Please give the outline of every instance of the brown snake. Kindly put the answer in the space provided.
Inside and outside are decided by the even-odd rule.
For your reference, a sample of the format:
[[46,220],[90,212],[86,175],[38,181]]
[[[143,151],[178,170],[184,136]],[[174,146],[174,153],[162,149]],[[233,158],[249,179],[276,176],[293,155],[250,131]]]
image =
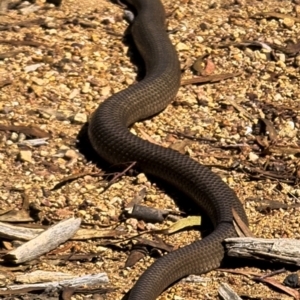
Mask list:
[[236,236],[233,221],[232,209],[234,208],[244,222],[248,223],[243,207],[234,192],[215,174],[189,157],[167,148],[162,147],[141,139],[129,132],[128,127],[135,122],[149,117],[163,110],[174,98],[180,86],[180,70],[178,58],[165,29],[165,12],[161,0],[127,0],[135,9],[137,14],[132,25],[131,32],[137,47],[144,60],[146,68],[146,75],[143,80],[115,94],[101,104],[92,116],[89,126],[89,138],[94,148],[101,157],[111,163],[137,162],[137,166],[144,172],[155,176],[168,182],[184,193],[205,211],[212,221],[215,229],[210,235],[189,245],[172,252],[157,260],[151,267],[147,269],[134,286],[129,296],[129,300],[153,300],[165,289],[179,279],[190,274],[198,274],[207,272],[220,266],[224,253],[222,242],[225,238]]

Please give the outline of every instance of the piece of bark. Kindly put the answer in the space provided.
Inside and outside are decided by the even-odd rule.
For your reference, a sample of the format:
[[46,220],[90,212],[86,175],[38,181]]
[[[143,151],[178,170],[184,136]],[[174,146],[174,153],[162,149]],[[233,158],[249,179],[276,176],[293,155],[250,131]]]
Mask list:
[[62,243],[66,241],[72,237],[76,232],[80,226],[81,222],[81,219],[69,218],[71,219],[64,220],[53,226],[48,229],[33,239],[10,252],[6,254],[3,258],[4,260],[17,264],[32,260],[54,249]]
[[292,239],[271,239],[253,238],[247,237],[249,238],[231,238],[225,239],[226,244],[225,245],[229,256],[234,256],[257,259],[296,265],[296,266],[300,266],[300,241]]
[[265,135],[266,133],[269,137],[271,143],[272,142],[274,143],[276,141],[278,134],[273,124],[270,120],[263,118],[259,119],[264,123],[265,127]]
[[62,187],[64,184],[69,183],[80,178],[87,176],[87,175],[92,176],[99,176],[99,177],[104,175],[104,174],[99,172],[95,173],[96,172],[82,172],[78,173],[72,174],[64,178],[56,184],[55,185],[51,190],[53,191],[58,189]]
[[139,220],[142,220],[146,222],[155,223],[162,223],[167,215],[168,215],[169,211],[157,209],[141,205],[136,204],[129,210],[125,210],[126,216],[131,218],[135,218]]
[[239,76],[243,73],[240,72],[238,73],[227,73],[214,75],[206,76],[200,76],[188,79],[185,79],[181,80],[181,86],[186,85],[200,83],[213,83],[217,82],[238,76]]
[[47,145],[48,144],[47,140],[49,139],[47,138],[41,138],[37,139],[34,139],[26,140],[19,142],[18,141],[18,145],[21,145],[33,147],[44,145]]
[[56,255],[49,254],[45,257],[43,261],[47,262],[48,260],[52,265],[56,264],[52,261],[56,261],[61,264],[62,261],[82,261],[89,262],[95,259],[100,257],[100,254],[95,253],[95,254],[76,253],[69,253],[67,254]]
[[134,245],[134,246],[126,260],[125,264],[125,268],[134,266],[137,262],[146,256],[148,252],[146,246],[136,245]]
[[163,241],[162,240],[157,238],[155,241],[144,238],[138,237],[140,238],[136,238],[136,240],[141,246],[145,245],[143,246],[151,247],[155,249],[158,249],[163,251],[170,252],[174,250],[174,246],[167,244]]
[[0,222],[0,237],[3,238],[11,240],[23,240],[28,241],[32,239],[45,230],[41,229],[37,229],[15,226],[8,224]]
[[273,278],[267,277],[268,278],[263,277],[265,278],[252,278],[256,281],[266,284],[270,285],[271,287],[281,291],[289,295],[294,298],[294,299],[299,300],[300,298],[299,292],[295,289],[285,286],[280,282]]
[[28,284],[45,282],[54,281],[60,281],[73,279],[78,277],[77,275],[73,275],[69,273],[57,272],[39,270],[29,273],[17,275],[15,280],[16,282]]
[[66,286],[71,287],[90,287],[101,284],[110,282],[109,281],[109,280],[106,273],[97,273],[99,274],[81,276],[77,276],[76,278],[66,280],[46,282],[42,283],[27,284],[19,285],[12,285],[8,286],[5,288],[0,288],[0,295],[9,294],[13,291],[17,291],[27,289],[35,290],[36,289],[42,290],[47,288],[51,288],[51,289],[55,288],[59,290],[60,290]]
[[12,131],[25,134],[25,135],[29,137],[44,138],[50,138],[51,136],[51,134],[37,127],[32,125],[26,126],[21,126],[10,125],[0,124],[0,131]]
[[190,228],[196,226],[200,226],[202,221],[200,216],[189,216],[185,218],[183,218],[178,220],[168,227],[163,229],[154,230],[150,230],[149,233],[161,234],[165,234],[169,235],[177,232],[184,229]]
[[240,298],[228,284],[224,283],[222,283],[219,288],[218,291],[220,298],[226,300],[242,300],[242,298]]
[[198,284],[200,283],[203,284],[211,283],[212,281],[212,279],[211,278],[207,278],[200,275],[189,275],[189,276],[182,279],[181,282],[195,283]]
[[232,211],[234,219],[234,225],[239,237],[254,237],[256,236],[252,233],[248,227],[243,221],[238,214],[233,208]]

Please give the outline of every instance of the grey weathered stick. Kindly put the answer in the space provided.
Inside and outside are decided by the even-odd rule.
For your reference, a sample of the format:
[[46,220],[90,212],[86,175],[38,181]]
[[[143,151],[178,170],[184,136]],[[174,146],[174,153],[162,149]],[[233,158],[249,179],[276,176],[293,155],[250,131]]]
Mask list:
[[68,273],[58,272],[48,271],[38,270],[30,273],[22,274],[17,275],[15,281],[21,283],[29,284],[45,282],[57,281],[70,280],[78,277],[79,276]]
[[53,226],[48,229],[33,239],[14,250],[10,252],[3,257],[5,261],[10,261],[17,264],[32,260],[54,249],[62,243],[69,239],[75,234],[79,227],[81,223],[81,219],[69,218],[71,219],[64,220]]
[[254,238],[246,237],[244,238],[229,238],[225,240],[226,244],[226,248],[229,256],[234,256],[252,258],[270,261],[278,262],[300,266],[300,241],[292,239],[270,239]]
[[12,225],[0,222],[0,237],[3,238],[13,240],[30,240],[37,236],[39,234],[45,230],[43,229],[29,228],[17,226]]
[[0,288],[0,291],[13,290],[18,290],[18,289],[22,290],[26,288],[54,288],[61,289],[64,287],[82,287],[82,286],[86,287],[93,286],[109,282],[109,280],[106,273],[99,273],[99,274],[80,276],[82,277],[77,277],[72,279],[59,281],[55,281],[42,283],[25,284],[19,285],[11,285],[6,287],[8,288]]
[[224,283],[222,283],[218,290],[218,292],[221,298],[225,300],[242,300],[231,288],[228,284]]

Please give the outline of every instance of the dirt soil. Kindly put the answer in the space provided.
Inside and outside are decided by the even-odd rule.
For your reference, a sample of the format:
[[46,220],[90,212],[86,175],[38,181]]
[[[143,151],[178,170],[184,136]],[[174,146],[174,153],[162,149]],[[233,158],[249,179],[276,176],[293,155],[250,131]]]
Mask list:
[[[100,174],[111,172],[111,168],[90,160],[91,148],[84,142],[78,147],[78,135],[97,106],[111,95],[135,82],[139,64],[132,63],[131,58],[135,53],[129,43],[123,40],[128,23],[123,19],[123,7],[107,0],[64,0],[60,8],[38,0],[35,4],[12,4],[0,16],[0,203],[2,214],[8,210],[21,211],[27,201],[27,211],[36,213],[33,220],[17,220],[23,223],[48,226],[73,216],[82,218],[82,228],[117,231],[132,235],[147,229],[162,228],[172,224],[174,219],[168,218],[161,224],[152,224],[130,218],[122,222],[117,221],[123,210],[144,187],[147,192],[141,204],[151,207],[170,210],[179,216],[181,212],[174,200],[177,196],[177,192],[136,172],[127,173],[105,190],[105,187],[111,178]],[[170,37],[178,52],[183,76],[183,84],[174,102],[159,115],[134,125],[131,131],[143,138],[166,147],[175,148],[212,169],[235,191],[245,208],[252,232],[259,238],[300,238],[299,189],[298,181],[300,144],[299,139],[300,101],[299,75],[300,57],[299,53],[300,1],[252,0],[164,0]],[[56,255],[75,254],[93,255],[93,259],[77,260],[51,260],[46,255],[24,267],[27,273],[36,270],[60,271],[78,275],[106,272],[110,282],[102,287],[115,287],[113,292],[101,294],[74,294],[71,299],[121,299],[139,277],[164,250],[153,251],[129,268],[124,267],[132,245],[130,241],[115,244],[119,235],[103,238],[68,241],[56,249]],[[263,283],[258,283],[249,276],[215,270],[202,276],[202,282],[179,282],[163,293],[159,299],[189,300],[204,299],[218,299],[218,289],[221,283],[228,283],[236,293],[248,299],[294,299],[290,296]],[[170,236],[160,235],[164,242],[177,248],[185,245],[200,237],[196,227]],[[245,262],[234,269],[238,271],[264,274],[275,270],[258,264],[252,268]],[[46,142],[39,145],[24,145],[24,141],[47,136]],[[13,274],[6,283],[14,283],[14,270],[0,267],[1,274]],[[15,246],[13,241],[2,241],[2,254]],[[289,272],[274,276],[280,283]],[[185,81],[197,77],[200,83]],[[13,299],[25,299],[19,295]],[[187,211],[191,216],[197,212]],[[150,234],[144,238],[154,239]]]

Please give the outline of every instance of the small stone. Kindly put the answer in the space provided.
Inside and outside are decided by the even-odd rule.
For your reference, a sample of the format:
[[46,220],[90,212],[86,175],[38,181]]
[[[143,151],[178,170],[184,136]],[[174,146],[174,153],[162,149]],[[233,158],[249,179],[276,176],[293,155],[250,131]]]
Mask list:
[[192,67],[196,72],[201,73],[203,70],[205,66],[204,61],[203,63],[203,59],[202,57],[198,57],[195,62],[194,62]]
[[41,96],[44,90],[44,87],[34,84],[32,84],[31,87],[34,92],[37,96]]
[[98,42],[99,40],[99,35],[97,34],[92,34],[91,36],[91,40],[94,42]]
[[124,187],[124,183],[122,182],[118,182],[113,184],[112,183],[111,188],[120,189]]
[[92,66],[93,66],[94,69],[99,70],[105,70],[107,69],[107,65],[100,61],[95,61],[97,62],[94,62]]
[[278,60],[276,63],[276,65],[282,69],[285,69],[286,68],[286,64],[281,60]]
[[252,152],[250,152],[248,158],[249,156],[249,161],[255,162],[256,161],[259,159],[259,156]]
[[294,274],[290,274],[285,278],[283,283],[287,286],[293,288],[299,287],[299,277],[297,273],[292,273]]
[[278,59],[281,61],[285,62],[286,61],[286,57],[284,53],[279,53],[278,55]]
[[181,12],[182,11],[177,10],[175,12],[175,18],[178,20],[182,20],[180,19],[184,18],[185,15]]
[[227,179],[227,183],[230,185],[234,183],[234,181],[233,177],[228,177]]
[[86,216],[87,212],[84,210],[79,210],[78,213],[79,216],[84,217]]
[[32,79],[32,83],[33,82],[38,85],[41,86],[43,86],[45,83],[43,79],[35,77],[33,77]]
[[68,159],[74,159],[78,158],[78,153],[75,151],[71,149],[70,149],[66,151],[64,156]]
[[97,206],[98,209],[102,212],[108,212],[109,210],[109,208],[104,204],[103,203],[99,203]]
[[7,140],[6,143],[7,146],[9,146],[15,143],[12,142],[14,141],[8,140]]
[[179,51],[185,51],[183,50],[187,51],[191,49],[185,44],[181,42],[180,42],[176,45],[176,49]]
[[22,141],[26,140],[26,135],[24,133],[20,133],[18,137],[18,142],[24,142]]
[[55,22],[51,21],[49,22],[45,22],[45,27],[49,29],[53,29],[58,27],[58,24]]
[[96,186],[91,184],[85,184],[85,188],[88,190],[92,190],[96,188]]
[[21,6],[21,5],[19,6],[21,14],[26,15],[33,13],[39,10],[40,8],[39,6],[35,5],[29,5],[31,4],[27,1],[24,1],[26,2],[22,2],[26,5],[28,2],[29,6],[24,7],[20,8]]
[[32,162],[32,152],[29,150],[23,150],[19,152],[19,159],[24,162]]
[[86,82],[83,87],[81,91],[83,94],[86,94],[90,92],[90,83],[88,82]]
[[108,96],[110,94],[111,90],[112,89],[108,86],[104,87],[100,90],[100,95],[103,96]]
[[97,249],[97,253],[100,252],[104,252],[108,250],[108,248],[102,246],[98,246]]
[[281,94],[277,93],[276,93],[274,97],[275,102],[276,101],[279,101],[283,99]]
[[41,150],[40,152],[40,156],[44,157],[48,157],[49,156],[49,152],[47,151]]
[[72,99],[79,95],[79,89],[73,89],[70,94],[69,97],[69,99]]
[[18,139],[18,134],[16,132],[12,132],[10,139],[12,141],[16,142]]
[[67,59],[71,59],[72,57],[72,53],[68,52],[65,52],[65,58]]
[[51,35],[56,35],[57,34],[57,30],[55,29],[50,29],[46,31]]
[[24,70],[26,73],[35,71],[39,68],[45,64],[43,63],[39,63],[35,64],[32,64],[25,67],[24,66]]
[[83,124],[87,122],[87,115],[83,113],[77,113],[76,115],[75,113],[73,120],[78,123]]
[[288,28],[292,28],[294,26],[295,22],[293,19],[289,18],[284,18],[283,21],[284,26]]
[[144,173],[140,173],[137,177],[137,183],[140,184],[147,182],[148,179],[147,178]]

